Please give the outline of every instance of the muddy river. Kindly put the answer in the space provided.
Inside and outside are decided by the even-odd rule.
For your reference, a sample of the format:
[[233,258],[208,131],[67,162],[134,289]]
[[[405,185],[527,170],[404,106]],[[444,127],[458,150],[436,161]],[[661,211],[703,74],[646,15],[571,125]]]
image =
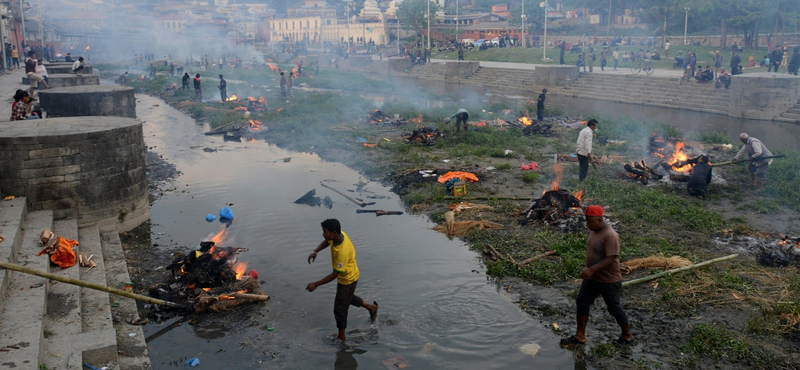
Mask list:
[[[206,213],[218,214],[220,208],[230,204],[235,216],[225,245],[250,248],[240,259],[259,272],[263,289],[273,298],[267,303],[245,307],[220,321],[207,319],[144,325],[154,369],[174,368],[177,362],[187,358],[199,357],[201,368],[308,369],[372,369],[409,367],[419,369],[511,369],[515,368],[582,369],[586,366],[556,344],[560,336],[548,329],[549,325],[521,311],[514,303],[515,296],[498,287],[484,272],[479,257],[462,243],[430,230],[434,225],[421,215],[378,216],[356,213],[357,206],[318,184],[323,180],[334,180],[330,185],[341,190],[352,190],[360,180],[368,183],[361,194],[352,194],[377,203],[370,209],[403,210],[400,200],[386,188],[361,177],[357,172],[337,163],[326,162],[312,153],[290,152],[264,142],[223,142],[221,137],[204,136],[205,127],[156,98],[137,94],[137,115],[143,120],[146,145],[183,172],[174,182],[176,190],[168,192],[153,204],[151,211],[153,241],[164,248],[178,246],[194,249],[200,240],[221,230],[221,223],[205,221]],[[332,344],[336,331],[332,310],[335,283],[328,284],[311,293],[304,291],[305,285],[330,273],[330,254],[325,250],[311,266],[305,259],[322,239],[320,221],[336,217],[355,243],[361,275],[357,295],[380,304],[379,320],[371,325],[366,310],[351,307],[346,347]],[[296,204],[292,202],[313,188],[319,197],[330,196],[334,202],[332,209]],[[522,351],[542,346],[535,357]],[[558,323],[570,327],[573,323]]]

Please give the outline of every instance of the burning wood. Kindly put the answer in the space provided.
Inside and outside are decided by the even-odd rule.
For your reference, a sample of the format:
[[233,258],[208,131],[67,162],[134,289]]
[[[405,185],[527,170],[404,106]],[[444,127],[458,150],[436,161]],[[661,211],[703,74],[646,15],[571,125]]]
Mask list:
[[237,101],[238,99],[237,95],[233,94],[225,99],[226,102]]
[[642,184],[647,185],[649,180],[652,179],[659,180],[663,178],[663,176],[657,173],[654,169],[647,166],[645,160],[640,160],[642,161],[636,162],[631,161],[630,164],[625,164],[624,168],[627,172],[627,176],[632,179],[642,182]]
[[403,135],[404,140],[411,142],[415,142],[427,145],[433,145],[438,138],[442,137],[441,133],[438,129],[425,127],[413,130],[412,133]]
[[367,122],[374,125],[380,125],[384,126],[389,125],[399,126],[405,124],[406,120],[402,118],[393,119],[389,115],[378,109],[373,110],[375,111],[368,112],[367,118]]
[[559,185],[563,169],[562,165],[558,164],[554,166],[554,179],[549,190],[543,192],[542,197],[531,201],[530,206],[521,222],[523,225],[532,220],[540,221],[548,225],[555,225],[560,227],[566,231],[578,231],[585,228],[585,224],[582,200],[584,193],[582,190],[572,193],[564,189],[560,189]]
[[277,66],[271,63],[268,64],[269,69],[276,73],[280,71],[279,70]]
[[251,96],[248,99],[248,104],[246,109],[251,112],[255,112],[266,111],[267,107],[266,101],[262,95],[257,99]]

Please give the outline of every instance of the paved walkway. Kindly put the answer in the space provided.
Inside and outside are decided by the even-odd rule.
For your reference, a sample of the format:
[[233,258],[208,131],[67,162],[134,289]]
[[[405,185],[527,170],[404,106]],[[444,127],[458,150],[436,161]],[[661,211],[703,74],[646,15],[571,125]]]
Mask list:
[[22,84],[22,78],[25,77],[24,68],[16,69],[0,74],[0,121],[9,121],[11,116],[11,106],[14,101],[13,97],[17,89],[25,89],[29,88],[29,85]]
[[[480,61],[480,66],[490,68],[501,68],[527,70],[535,70],[537,66],[552,66],[556,64],[540,64],[518,63],[504,62]],[[630,67],[619,67],[615,72],[613,69],[613,62],[611,67],[606,66],[605,71],[602,71],[599,66],[599,62],[598,61],[594,67],[594,73],[603,74],[626,75],[631,75],[633,74]],[[679,77],[683,76],[683,69],[672,69],[656,68],[651,76],[660,77]],[[440,59],[431,59],[432,63],[454,62],[452,60]],[[639,75],[647,76],[643,71]]]

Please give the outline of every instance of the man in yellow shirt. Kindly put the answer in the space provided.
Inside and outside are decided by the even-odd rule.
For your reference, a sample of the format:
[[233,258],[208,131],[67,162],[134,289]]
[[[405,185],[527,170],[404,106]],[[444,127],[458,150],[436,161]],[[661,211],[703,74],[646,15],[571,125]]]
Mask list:
[[334,219],[327,219],[321,223],[324,239],[307,258],[310,265],[316,258],[318,252],[328,247],[331,251],[333,272],[322,279],[308,284],[305,290],[312,292],[319,286],[326,284],[338,278],[337,289],[334,304],[334,314],[338,330],[337,339],[344,342],[349,306],[363,307],[370,312],[370,321],[374,322],[377,317],[378,303],[374,301],[370,304],[364,302],[362,298],[354,295],[360,274],[357,266],[355,249],[349,237],[341,229],[340,221]]

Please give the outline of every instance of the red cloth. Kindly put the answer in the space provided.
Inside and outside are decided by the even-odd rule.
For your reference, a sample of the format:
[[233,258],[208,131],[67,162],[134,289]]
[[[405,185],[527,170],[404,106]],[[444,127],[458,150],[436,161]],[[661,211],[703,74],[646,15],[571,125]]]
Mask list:
[[73,250],[74,246],[80,245],[78,241],[63,238],[59,236],[58,239],[58,249],[50,257],[51,262],[59,266],[63,269],[70,267],[76,264],[76,254]]
[[540,166],[536,162],[532,162],[529,164],[524,164],[524,163],[520,165],[520,169],[523,170],[529,170],[538,171],[540,170]]

